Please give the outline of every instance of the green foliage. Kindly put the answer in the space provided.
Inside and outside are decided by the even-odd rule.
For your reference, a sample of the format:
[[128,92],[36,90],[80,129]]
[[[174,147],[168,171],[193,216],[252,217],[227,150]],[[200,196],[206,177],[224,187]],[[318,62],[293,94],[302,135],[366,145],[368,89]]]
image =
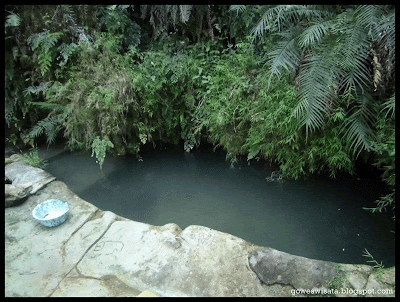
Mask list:
[[29,153],[20,155],[21,159],[21,160],[34,167],[43,168],[47,165],[47,162],[46,161],[41,159],[38,154],[38,148],[31,148]]
[[58,116],[49,116],[42,120],[37,123],[31,130],[28,134],[27,136],[33,139],[37,138],[38,137],[43,134],[43,130],[45,134],[47,139],[47,144],[49,145],[53,143],[56,137],[56,136],[60,129],[61,119],[60,115],[56,115]]
[[[395,121],[394,112],[395,108],[394,101],[394,94],[390,99],[382,104],[379,113],[376,125],[377,131],[375,140],[371,142],[371,146],[376,156],[376,159],[374,165],[381,169],[383,169],[382,180],[386,182],[392,190],[392,192],[376,201],[377,205],[375,208],[363,208],[375,212],[380,212],[388,208],[395,209]],[[393,110],[391,117],[388,119],[388,113]]]
[[61,36],[64,35],[64,32],[60,32],[50,33],[49,31],[45,31],[40,33],[31,35],[26,41],[31,45],[33,51],[34,50],[38,49],[39,53],[37,58],[41,69],[41,73],[43,77],[49,70],[56,55],[56,49],[55,45],[58,41]]
[[202,75],[203,69],[199,70],[207,87],[208,92],[204,96],[204,100],[194,113],[195,121],[195,134],[206,128],[208,138],[214,143],[221,145],[227,150],[229,157],[233,163],[238,156],[247,154],[248,161],[257,156],[280,163],[281,172],[295,178],[323,170],[329,170],[333,177],[337,171],[344,170],[352,172],[353,168],[352,159],[349,148],[341,138],[345,131],[338,120],[342,111],[338,110],[337,114],[327,122],[324,130],[312,134],[308,141],[298,129],[298,121],[292,113],[296,103],[296,92],[291,84],[288,72],[283,72],[280,80],[272,79],[268,86],[269,79],[264,76],[267,66],[263,69],[258,67],[254,58],[251,45],[246,42],[237,43],[236,52],[218,55],[218,60],[214,60],[213,66],[207,69],[207,75]]
[[[270,77],[276,76],[280,77],[282,68],[291,71],[296,78],[295,84],[299,87],[299,99],[294,113],[300,121],[299,127],[305,126],[307,133],[324,127],[327,115],[331,114],[333,107],[338,99],[351,91],[356,91],[348,118],[344,121],[349,129],[345,136],[348,144],[359,154],[362,150],[371,150],[370,142],[373,138],[373,130],[372,126],[376,117],[376,111],[372,109],[376,100],[368,96],[381,85],[386,86],[381,79],[383,74],[389,84],[394,75],[393,70],[394,54],[387,51],[389,43],[394,47],[394,13],[392,8],[371,5],[359,6],[354,9],[350,6],[343,11],[337,14],[335,7],[325,6],[279,5],[277,6],[265,6],[265,12],[259,21],[250,32],[254,40],[263,36],[266,32],[273,33],[280,38],[266,55],[266,62],[270,70]],[[235,11],[244,10],[244,7],[237,7]],[[373,75],[368,64],[373,64]],[[384,69],[380,62],[387,62]],[[375,49],[370,45],[376,45]]]
[[62,57],[62,61],[59,63],[60,67],[63,67],[73,55],[77,54],[78,50],[79,52],[79,47],[77,44],[73,43],[69,44],[64,43],[58,47],[58,51],[60,52],[60,57],[57,58],[61,59]]
[[319,20],[324,17],[333,15],[331,11],[326,7],[320,7],[312,5],[304,6],[306,5],[278,5],[276,6],[270,6],[264,13],[262,17],[257,24],[253,28],[250,33],[253,37],[253,41],[257,38],[261,36],[267,31],[278,32],[285,28],[293,27],[293,21],[297,22],[306,23],[312,20]]
[[18,27],[20,25],[21,21],[20,17],[16,14],[14,13],[12,13],[6,17],[5,27],[7,30],[7,27]]
[[[154,144],[159,140],[177,143],[183,139],[185,152],[206,138],[216,145],[223,146],[232,164],[243,156],[249,161],[262,158],[279,163],[281,175],[295,177],[326,170],[333,176],[340,170],[352,172],[354,157],[367,149],[375,155],[375,164],[385,170],[383,178],[390,186],[395,184],[394,140],[395,112],[394,92],[395,76],[395,15],[393,6],[345,6],[265,5],[241,6],[185,5],[142,5],[79,6],[58,5],[44,6],[8,7],[6,16],[5,89],[5,118],[7,123],[28,134],[23,137],[31,143],[44,133],[50,144],[62,128],[71,149],[91,149],[102,166],[107,151],[117,154],[138,153],[144,144]],[[394,192],[378,201],[377,211],[394,205]],[[143,40],[147,30],[153,34],[153,43],[143,53]],[[134,16],[140,9],[141,17]]]
[[[105,46],[111,51],[117,52],[121,52],[125,50],[131,46],[135,46],[139,45],[140,41],[141,31],[140,26],[130,19],[128,14],[127,9],[130,5],[112,5],[105,7],[100,7],[100,21],[104,24],[107,34],[107,39],[109,44]],[[113,43],[110,42],[113,40]]]
[[[161,41],[167,39],[171,36],[171,28],[173,27],[175,35],[180,30],[184,33],[189,31],[193,37],[197,37],[197,42],[201,42],[204,36],[209,40],[214,41],[214,26],[217,30],[221,29],[219,25],[214,23],[215,18],[213,14],[214,10],[211,5],[140,5],[141,18],[145,19],[149,16],[148,21],[153,29],[152,36],[152,41]],[[177,18],[178,10],[180,23],[176,22]],[[204,25],[208,25],[206,29]]]
[[338,291],[342,289],[345,281],[346,280],[344,276],[344,272],[343,271],[339,271],[337,275],[328,283],[328,288],[332,290],[338,290]]
[[101,169],[104,162],[105,157],[107,150],[114,147],[113,143],[106,137],[102,139],[99,138],[101,137],[97,137],[93,140],[92,147],[92,156],[91,154],[92,158],[95,152],[97,161],[95,162],[99,163]]

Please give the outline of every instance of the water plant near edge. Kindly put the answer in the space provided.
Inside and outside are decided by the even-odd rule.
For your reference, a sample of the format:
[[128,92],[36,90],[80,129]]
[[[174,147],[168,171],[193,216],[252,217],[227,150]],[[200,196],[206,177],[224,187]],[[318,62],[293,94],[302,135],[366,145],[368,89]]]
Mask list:
[[114,145],[107,137],[103,139],[101,139],[97,136],[94,140],[92,144],[92,156],[91,154],[92,158],[95,152],[96,153],[97,163],[99,163],[101,171],[102,171],[102,166],[105,158],[106,152],[109,149],[114,147]]
[[47,161],[40,158],[38,154],[38,148],[36,147],[29,149],[31,150],[29,153],[20,155],[21,159],[21,160],[34,167],[41,168],[45,167],[47,165]]
[[378,279],[380,279],[382,277],[384,266],[382,263],[382,261],[379,263],[376,261],[372,255],[372,253],[371,255],[365,247],[363,256],[372,259],[367,261],[367,262],[374,263],[376,264],[373,267],[377,269],[377,274],[376,274]]
[[336,268],[338,272],[334,278],[328,283],[328,288],[332,290],[337,290],[341,289],[345,280],[344,273],[340,268],[340,266],[339,264],[335,264]]

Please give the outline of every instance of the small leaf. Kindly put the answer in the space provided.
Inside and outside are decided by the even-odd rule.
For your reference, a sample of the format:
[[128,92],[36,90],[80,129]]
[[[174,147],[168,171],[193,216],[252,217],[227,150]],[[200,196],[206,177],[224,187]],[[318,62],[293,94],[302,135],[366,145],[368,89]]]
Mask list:
[[247,159],[248,161],[253,158],[258,154],[260,150],[258,149],[250,151],[248,155],[248,159]]

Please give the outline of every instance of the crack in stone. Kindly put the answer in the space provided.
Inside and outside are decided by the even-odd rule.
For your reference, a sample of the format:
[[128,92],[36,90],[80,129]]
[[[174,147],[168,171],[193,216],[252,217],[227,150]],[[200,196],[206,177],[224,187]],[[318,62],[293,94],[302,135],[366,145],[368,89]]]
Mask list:
[[[78,271],[77,272],[83,276],[79,271],[77,267],[82,260],[90,249],[95,245],[97,244],[99,240],[103,238],[104,234],[107,232],[114,222],[115,221],[112,221],[102,234],[89,246],[76,263],[61,279],[57,284],[57,285],[54,290],[50,293],[49,297],[51,297],[59,288],[60,283],[69,275],[74,268]],[[64,243],[63,241],[62,247],[61,247],[64,254],[63,255],[63,262],[65,261],[64,257],[66,256],[65,247],[65,245],[72,236],[87,222],[92,220],[91,218],[96,215],[98,211],[102,211],[98,208],[79,228],[78,227]],[[101,280],[99,278],[91,277],[89,277],[97,280]]]
[[[97,208],[94,212],[91,213],[88,217],[80,226],[76,228],[74,232],[72,232],[70,236],[65,240],[64,240],[61,242],[60,251],[62,258],[62,262],[65,263],[65,259],[66,255],[65,247],[69,240],[88,222],[93,220],[93,217],[99,216],[98,213],[102,211],[101,210]],[[99,218],[103,217],[102,216],[101,214]]]

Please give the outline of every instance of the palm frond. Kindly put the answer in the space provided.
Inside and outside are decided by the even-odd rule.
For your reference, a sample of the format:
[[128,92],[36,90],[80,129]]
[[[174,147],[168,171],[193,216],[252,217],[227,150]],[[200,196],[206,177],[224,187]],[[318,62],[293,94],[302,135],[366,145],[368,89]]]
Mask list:
[[357,23],[369,29],[373,27],[379,20],[383,12],[382,7],[381,5],[362,5],[358,7],[357,8],[354,12]]
[[373,32],[378,39],[382,39],[386,38],[387,40],[387,48],[394,51],[395,49],[395,12],[394,10],[391,12],[386,16],[382,16],[378,24],[374,27]]
[[280,23],[285,20],[282,19],[283,15],[283,11],[285,10],[285,6],[282,5],[269,8],[263,15],[257,24],[257,25],[252,28],[249,34],[253,36],[253,42],[257,37],[261,37],[267,30],[271,30],[274,28],[275,24],[278,24],[278,29],[280,29]]
[[277,42],[273,48],[267,55],[270,59],[266,62],[271,65],[270,68],[271,73],[269,83],[274,75],[280,77],[281,74],[280,69],[282,67],[289,71],[294,70],[300,61],[301,55],[301,51],[297,45],[296,40],[297,36],[294,29],[290,29],[290,30],[277,34],[283,38],[283,39]]
[[384,72],[383,78],[386,83],[390,83],[390,77],[394,77],[395,61],[395,14],[394,10],[387,15],[384,15],[373,29],[374,41],[376,45],[377,56],[382,65]]
[[302,48],[311,47],[320,43],[323,37],[330,32],[330,30],[333,25],[333,21],[331,20],[326,20],[328,21],[320,22],[316,22],[312,25],[306,28],[300,35],[298,41],[298,45]]
[[392,115],[392,118],[395,113],[395,93],[393,93],[393,96],[386,101],[383,105],[383,109],[382,107],[381,111],[386,110],[387,110],[385,117],[386,118],[388,114],[392,111],[391,117]]
[[278,5],[270,8],[265,12],[257,24],[252,29],[250,32],[253,38],[253,42],[257,38],[262,36],[267,30],[274,31],[281,31],[284,27],[292,25],[299,21],[303,19],[306,20],[316,19],[319,20],[323,18],[332,16],[332,12],[327,9],[321,9],[316,6],[312,5]]
[[369,76],[368,63],[366,57],[356,56],[352,59],[349,57],[337,61],[337,65],[343,70],[344,77],[342,77],[341,86],[345,91],[349,89],[354,89],[355,91],[358,87],[363,89],[363,86],[367,86],[370,82]]
[[335,73],[333,71],[332,61],[327,54],[320,54],[314,53],[307,56],[301,68],[299,76],[302,80],[302,85],[299,94],[299,102],[294,111],[295,117],[299,118],[301,122],[301,126],[305,125],[307,133],[310,129],[312,131],[316,128],[322,127],[324,122],[324,114],[328,109],[325,100],[333,98],[331,87],[335,77]]
[[[355,89],[359,87],[363,89],[371,84],[370,79],[369,63],[367,59],[372,40],[365,26],[358,24],[353,14],[347,12],[338,17],[338,22],[335,23],[332,30],[340,35],[335,46],[335,51],[337,58],[337,66],[343,70],[345,75],[341,84],[346,90],[351,87]],[[348,23],[352,24],[350,27]]]
[[359,151],[357,157],[363,149],[367,150],[371,150],[372,146],[370,141],[375,137],[370,126],[374,123],[373,119],[375,115],[375,109],[373,106],[372,98],[367,94],[362,94],[356,98],[357,103],[358,103],[354,112],[348,119],[343,126],[348,129],[345,135],[347,140],[354,152]]
[[238,15],[239,12],[242,12],[246,10],[246,5],[231,5],[229,9],[229,11],[236,11],[237,15]]

